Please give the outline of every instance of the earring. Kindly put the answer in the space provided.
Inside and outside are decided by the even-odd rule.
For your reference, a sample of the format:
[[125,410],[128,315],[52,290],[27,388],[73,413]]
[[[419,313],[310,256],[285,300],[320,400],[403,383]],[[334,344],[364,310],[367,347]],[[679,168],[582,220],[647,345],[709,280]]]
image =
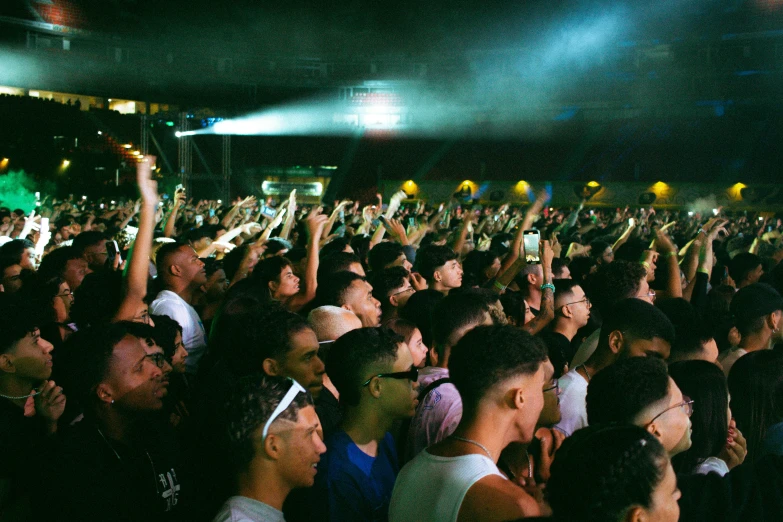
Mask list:
[[115,402],[115,401],[113,398],[111,401],[111,404],[114,404]]

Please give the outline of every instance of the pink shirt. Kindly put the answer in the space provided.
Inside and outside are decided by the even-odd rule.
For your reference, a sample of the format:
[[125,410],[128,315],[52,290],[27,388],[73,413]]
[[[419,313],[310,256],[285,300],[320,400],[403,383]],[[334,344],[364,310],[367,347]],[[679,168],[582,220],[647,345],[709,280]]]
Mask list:
[[[455,386],[451,383],[443,383],[434,389],[420,402],[412,419],[406,441],[405,456],[406,462],[418,455],[423,449],[444,439],[454,432],[462,417],[462,403],[461,398]],[[435,380],[449,377],[448,369],[428,366],[421,370],[419,374],[419,389],[422,390]]]

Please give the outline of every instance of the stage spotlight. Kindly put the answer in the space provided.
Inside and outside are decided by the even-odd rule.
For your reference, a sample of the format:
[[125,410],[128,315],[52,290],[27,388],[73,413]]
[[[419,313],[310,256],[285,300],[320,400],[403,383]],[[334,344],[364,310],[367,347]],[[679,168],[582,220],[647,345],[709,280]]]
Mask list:
[[182,134],[180,131],[175,131],[175,137],[179,138],[183,135]]

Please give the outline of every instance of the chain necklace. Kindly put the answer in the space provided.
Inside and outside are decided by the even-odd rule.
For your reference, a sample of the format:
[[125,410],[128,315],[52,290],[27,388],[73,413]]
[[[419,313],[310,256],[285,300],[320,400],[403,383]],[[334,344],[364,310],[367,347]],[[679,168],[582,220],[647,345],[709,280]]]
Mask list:
[[456,440],[475,445],[482,449],[493,462],[495,462],[489,450],[482,444],[474,440],[461,437],[452,434],[451,437]]
[[40,392],[35,390],[33,390],[33,392],[28,395],[20,396],[17,397],[0,394],[0,397],[11,400],[17,400],[28,399],[28,398],[37,396]]
[[584,372],[587,379],[588,383],[591,381],[591,377],[589,373],[585,364],[582,364],[576,369],[581,368],[582,368]]

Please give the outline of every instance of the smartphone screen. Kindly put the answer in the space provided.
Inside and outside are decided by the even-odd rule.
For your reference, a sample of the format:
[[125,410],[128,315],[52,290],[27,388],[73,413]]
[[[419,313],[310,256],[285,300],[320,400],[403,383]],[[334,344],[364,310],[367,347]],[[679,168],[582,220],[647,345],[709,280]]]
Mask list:
[[274,218],[276,214],[275,208],[271,208],[267,206],[262,206],[261,209],[262,214],[270,218]]
[[526,262],[529,264],[536,264],[540,263],[540,232],[536,229],[525,230],[523,234],[523,240]]

